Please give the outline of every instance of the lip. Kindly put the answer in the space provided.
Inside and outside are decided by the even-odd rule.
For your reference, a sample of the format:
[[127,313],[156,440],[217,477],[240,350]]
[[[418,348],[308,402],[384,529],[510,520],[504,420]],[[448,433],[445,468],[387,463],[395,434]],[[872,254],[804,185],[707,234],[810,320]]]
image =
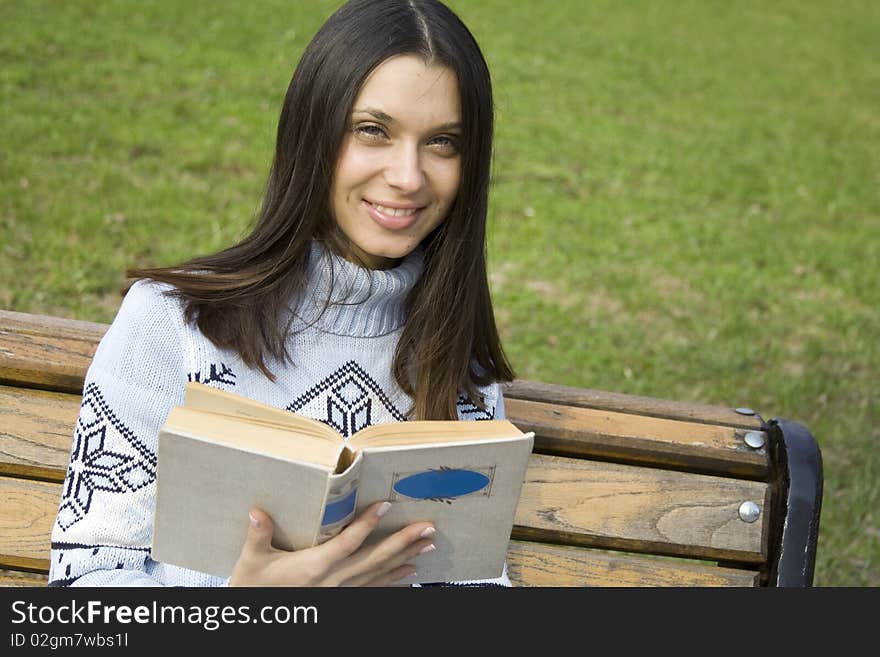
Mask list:
[[365,201],[373,205],[378,205],[394,209],[419,209],[425,206],[423,204],[395,202],[387,201],[377,201],[364,198]]
[[395,209],[417,209],[413,214],[404,216],[392,216],[385,214],[378,210],[372,202],[363,199],[362,202],[369,216],[382,227],[394,231],[405,230],[414,224],[418,220],[425,206],[418,205],[384,202],[379,203],[379,205]]

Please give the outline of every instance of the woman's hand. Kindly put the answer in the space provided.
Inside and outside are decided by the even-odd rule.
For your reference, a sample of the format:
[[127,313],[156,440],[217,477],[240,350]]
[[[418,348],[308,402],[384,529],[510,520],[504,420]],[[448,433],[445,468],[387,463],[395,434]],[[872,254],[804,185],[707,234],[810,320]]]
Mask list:
[[419,554],[434,549],[430,538],[435,530],[430,522],[414,523],[371,546],[361,546],[390,506],[389,502],[373,504],[336,536],[320,545],[297,551],[286,551],[272,547],[273,522],[261,509],[253,509],[250,514],[250,526],[246,540],[229,582],[229,586],[387,586],[415,572],[415,568],[406,562]]

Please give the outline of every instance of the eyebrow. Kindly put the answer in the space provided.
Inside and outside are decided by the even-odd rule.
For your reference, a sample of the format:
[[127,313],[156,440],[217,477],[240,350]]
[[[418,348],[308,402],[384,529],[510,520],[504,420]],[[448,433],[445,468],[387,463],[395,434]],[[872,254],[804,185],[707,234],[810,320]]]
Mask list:
[[[391,124],[395,123],[395,119],[382,110],[374,108],[364,108],[360,109],[354,109],[352,113],[361,113],[368,114],[380,121],[387,124]],[[453,121],[441,124],[435,127],[435,130],[446,130],[461,129],[461,123]]]

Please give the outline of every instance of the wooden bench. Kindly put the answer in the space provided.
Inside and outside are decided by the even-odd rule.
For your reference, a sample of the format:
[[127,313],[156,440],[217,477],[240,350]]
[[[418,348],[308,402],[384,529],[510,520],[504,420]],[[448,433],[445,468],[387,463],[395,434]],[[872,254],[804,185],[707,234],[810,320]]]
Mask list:
[[[780,419],[765,420],[745,409],[708,406],[518,380],[505,386],[507,416],[522,429],[536,431],[535,447],[520,500],[508,558],[511,580],[518,586],[808,586],[812,585],[822,494],[822,462],[818,445],[808,430],[796,422]],[[51,528],[55,519],[79,406],[84,374],[107,325],[0,310],[0,584],[8,586],[45,586],[47,579]]]

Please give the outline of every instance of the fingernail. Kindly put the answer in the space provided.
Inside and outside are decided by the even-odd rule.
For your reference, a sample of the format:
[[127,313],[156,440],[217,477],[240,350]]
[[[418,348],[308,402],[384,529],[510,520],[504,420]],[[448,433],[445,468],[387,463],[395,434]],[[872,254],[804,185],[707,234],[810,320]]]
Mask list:
[[424,554],[428,552],[430,552],[436,549],[436,547],[433,543],[426,546],[421,550],[420,550],[419,554]]
[[420,533],[420,537],[423,538],[428,538],[434,535],[436,530],[433,526],[431,526],[426,528]]
[[389,510],[391,506],[390,502],[384,501],[378,508],[376,512],[377,517],[381,517],[385,515]]
[[259,528],[260,527],[260,523],[259,521],[253,514],[249,513],[249,515],[250,525],[255,528]]

